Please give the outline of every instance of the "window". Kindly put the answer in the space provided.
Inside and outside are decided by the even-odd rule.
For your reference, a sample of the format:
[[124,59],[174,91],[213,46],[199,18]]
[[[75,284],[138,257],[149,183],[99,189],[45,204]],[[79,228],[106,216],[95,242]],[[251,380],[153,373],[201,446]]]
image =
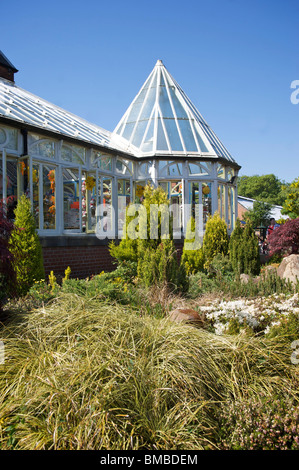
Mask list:
[[44,139],[37,135],[33,134],[31,134],[29,139],[33,142],[30,146],[29,151],[30,155],[40,156],[44,158],[53,159],[55,155],[55,142],[48,139]]
[[84,164],[85,162],[85,149],[82,147],[76,146],[72,146],[64,144],[61,149],[61,157],[63,161],[80,164]]
[[93,151],[92,153],[91,160],[91,166],[95,168],[97,168],[104,171],[112,171],[112,160],[111,156],[102,154],[103,153]]
[[63,227],[67,230],[80,230],[80,190],[79,169],[72,169],[62,168],[63,184],[63,218],[64,222]]
[[43,183],[42,187],[43,209],[43,220],[42,229],[56,229],[56,169],[54,166],[46,165],[42,165],[42,175]]

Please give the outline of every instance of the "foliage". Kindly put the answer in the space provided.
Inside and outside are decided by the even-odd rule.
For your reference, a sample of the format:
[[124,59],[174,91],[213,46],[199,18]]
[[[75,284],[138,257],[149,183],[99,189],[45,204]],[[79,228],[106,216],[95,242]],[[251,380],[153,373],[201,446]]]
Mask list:
[[[280,294],[290,294],[294,293],[294,287],[291,282],[281,278],[275,272],[271,272],[266,275],[262,273],[259,278],[250,277],[247,283],[243,282],[239,277],[232,277],[229,273],[221,276],[214,276],[212,277],[208,274],[200,272],[190,277],[189,282],[188,297],[195,299],[206,294],[217,294],[222,293],[233,298],[245,297],[250,298],[258,296],[270,296],[275,293]],[[299,292],[299,284],[297,287],[297,292]]]
[[[204,254],[203,249],[195,233],[195,220],[192,216],[187,225],[186,236],[184,242],[183,251],[181,259],[181,263],[184,264],[187,275],[195,273],[204,269]],[[192,238],[192,233],[194,235]]]
[[205,267],[208,267],[213,258],[218,254],[226,255],[228,251],[229,240],[227,231],[227,227],[225,221],[221,219],[219,213],[215,212],[213,216],[209,217],[207,222],[204,236],[203,241],[203,249],[205,260]]
[[255,275],[259,274],[260,268],[260,260],[258,239],[255,235],[253,228],[250,222],[246,222],[245,228],[242,228],[239,220],[237,220],[235,229],[233,231],[229,243],[229,255],[234,271],[240,274],[242,273]]
[[31,204],[29,199],[24,195],[22,195],[18,202],[15,212],[15,218],[14,227],[9,240],[9,248],[13,256],[12,266],[14,270],[16,278],[16,288],[18,295],[25,295],[36,280],[45,279],[42,250],[37,232],[36,231],[34,218],[31,211]]
[[286,255],[295,254],[299,253],[299,217],[295,219],[289,219],[281,226],[276,229],[270,234],[269,238],[270,256],[275,254]]
[[0,310],[1,312],[2,305],[7,295],[13,294],[14,290],[14,272],[12,268],[12,254],[9,248],[9,239],[11,232],[13,229],[13,224],[5,216],[2,208],[0,206]]
[[183,264],[179,265],[177,260],[175,247],[172,240],[163,240],[158,246],[156,250],[149,248],[146,249],[143,257],[141,257],[138,263],[138,277],[142,280],[146,287],[149,287],[153,285],[163,285],[165,282],[174,289],[186,290],[187,286],[187,283],[184,266]]
[[70,278],[71,270],[70,266],[68,266],[65,271],[65,275],[63,279],[62,278],[62,282],[63,282],[69,279]]
[[266,202],[260,201],[254,201],[253,205],[253,209],[246,212],[245,211],[244,217],[245,221],[250,222],[255,228],[260,227],[267,227],[269,224],[271,217],[271,215],[272,205]]
[[276,205],[282,205],[285,197],[284,192],[286,184],[282,182],[273,174],[268,174],[266,175],[242,176],[238,178],[238,194],[241,196],[246,197]]
[[227,450],[299,450],[299,405],[289,397],[274,397],[270,396],[261,398],[255,396],[247,399],[238,399],[233,402],[223,405],[221,428],[221,448]]
[[285,189],[286,193],[286,197],[285,200],[283,204],[282,214],[288,215],[290,218],[294,219],[298,217],[299,217],[299,177],[298,177]]
[[[131,279],[137,275],[140,279],[147,287],[153,284],[166,282],[175,288],[186,288],[187,283],[184,266],[179,266],[177,259],[176,252],[172,238],[172,222],[169,218],[169,201],[165,192],[161,187],[154,188],[148,184],[144,190],[144,196],[141,207],[138,206],[138,217],[135,221],[136,210],[136,205],[130,205],[127,209],[127,214],[125,228],[125,236],[117,246],[113,241],[109,246],[110,254],[117,260],[118,268],[125,265],[127,269],[131,267],[131,274],[127,273]],[[163,220],[168,220],[169,224],[169,232],[166,234],[163,233],[164,228]],[[151,207],[159,207],[160,210],[156,212],[150,212]]]
[[[235,435],[232,422],[243,423],[242,415],[235,406],[232,413],[221,414],[232,397],[262,396],[266,393],[271,397],[285,397],[286,402],[291,393],[296,394],[298,387],[291,381],[295,372],[289,360],[289,351],[278,350],[276,343],[242,335],[219,337],[203,329],[177,324],[169,320],[140,315],[140,310],[101,299],[83,296],[71,292],[62,294],[50,303],[20,318],[3,331],[2,337],[10,360],[0,368],[0,446],[2,450],[49,450],[143,450],[181,450],[216,449],[231,439],[231,447],[237,445],[233,439],[242,438]],[[272,405],[285,424],[288,442],[295,443],[294,437],[298,430],[292,431],[296,409],[289,408],[291,422],[284,417],[281,406]],[[259,413],[254,413],[254,421],[262,427],[271,403]],[[273,444],[277,443],[280,436],[273,435]],[[244,430],[251,431],[246,419]],[[63,283],[63,288],[74,280],[70,279]],[[223,428],[232,432],[221,435]]]

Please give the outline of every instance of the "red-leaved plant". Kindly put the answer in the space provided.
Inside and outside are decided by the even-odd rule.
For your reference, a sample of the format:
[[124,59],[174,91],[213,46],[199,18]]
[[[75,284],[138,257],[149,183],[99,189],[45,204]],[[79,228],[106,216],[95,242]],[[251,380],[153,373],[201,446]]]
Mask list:
[[275,254],[279,254],[285,256],[299,253],[299,218],[288,220],[282,225],[273,231],[269,237],[270,256],[273,256]]
[[8,246],[8,242],[11,232],[13,228],[13,223],[5,216],[5,212],[1,206],[0,208],[0,312],[2,307],[2,303],[7,294],[12,293],[13,285],[14,273],[11,262],[12,260],[12,255],[10,251]]

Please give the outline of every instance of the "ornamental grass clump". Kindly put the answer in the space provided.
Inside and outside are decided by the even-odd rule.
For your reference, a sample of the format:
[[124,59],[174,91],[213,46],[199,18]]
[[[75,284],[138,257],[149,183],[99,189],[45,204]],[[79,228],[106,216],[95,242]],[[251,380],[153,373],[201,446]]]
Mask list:
[[159,319],[141,315],[137,309],[70,293],[61,295],[48,304],[22,316],[2,329],[1,337],[5,345],[5,363],[0,366],[0,449],[107,450],[135,450],[218,449],[221,405],[245,395],[258,396],[266,393],[270,396],[289,393],[292,370],[287,351],[276,351],[274,344],[255,338],[246,338],[241,335],[218,337],[204,330],[171,322],[168,318]]

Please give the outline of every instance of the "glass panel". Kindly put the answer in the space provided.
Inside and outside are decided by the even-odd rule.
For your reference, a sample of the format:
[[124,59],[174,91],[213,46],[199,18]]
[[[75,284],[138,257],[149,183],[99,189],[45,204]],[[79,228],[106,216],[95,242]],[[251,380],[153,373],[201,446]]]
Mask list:
[[103,214],[101,220],[101,225],[103,228],[103,232],[108,232],[112,230],[112,179],[108,178],[103,178],[103,195],[101,203],[103,204]]
[[178,120],[178,122],[185,145],[187,151],[194,152],[198,150],[194,138],[190,124],[191,123],[187,120]]
[[94,167],[101,169],[105,171],[111,171],[112,169],[112,159],[110,156],[101,154],[100,152],[94,152],[93,150],[91,158],[91,165]]
[[234,208],[235,192],[235,188],[231,187],[228,187],[228,228],[229,230],[233,230],[234,226],[235,211]]
[[199,183],[197,182],[190,182],[189,185],[189,201],[192,206],[192,214],[191,212],[192,217],[195,217],[195,205],[199,204]]
[[18,138],[18,131],[15,129],[13,129],[2,127],[0,129],[0,146],[6,147],[7,149],[16,150],[17,150],[18,145],[18,141],[17,136]]
[[207,152],[209,151],[204,142],[202,138],[196,128],[196,124],[194,124],[195,132],[196,136],[201,152]]
[[33,144],[30,147],[30,154],[37,155],[39,155],[46,158],[54,158],[55,152],[55,145],[53,141],[42,139],[37,135],[32,135],[29,137],[33,140]]
[[157,138],[157,150],[168,150],[168,147],[164,132],[160,119],[158,119]]
[[56,188],[55,190],[56,176],[56,172],[55,167],[48,165],[43,165],[43,226],[44,229],[56,229],[56,215],[55,196]]
[[177,118],[180,119],[188,119],[187,113],[186,112],[175,93],[175,90],[173,86],[171,86],[170,85],[169,90],[172,100],[172,102],[174,106]]
[[146,182],[144,181],[139,181],[135,183],[134,182],[135,188],[135,202],[137,203],[142,202],[144,193],[144,189],[146,185]]
[[137,124],[132,141],[132,144],[136,146],[137,147],[139,147],[142,141],[146,127],[148,123],[148,121],[139,121]]
[[202,195],[203,213],[203,217],[204,229],[208,218],[211,214],[212,208],[211,210],[212,205],[212,201],[211,197],[212,193],[211,188],[211,184],[210,182],[208,183],[203,183],[202,186]]
[[175,120],[169,119],[163,119],[164,122],[168,136],[171,148],[174,151],[183,151],[183,147],[181,141],[177,128]]
[[218,164],[217,169],[217,174],[218,178],[225,179],[225,171],[224,167],[220,164]]
[[73,146],[63,145],[61,151],[61,157],[64,161],[76,163],[83,164],[85,160],[85,149],[81,147],[75,146]]
[[0,146],[3,146],[5,144],[6,140],[6,133],[4,129],[0,128]]
[[209,174],[208,170],[204,165],[197,163],[190,163],[189,161],[189,174],[192,175],[207,175]]
[[225,197],[224,186],[222,185],[218,185],[217,193],[218,199],[218,210],[220,217],[224,219],[225,221]]
[[118,158],[116,161],[116,170],[117,172],[122,174],[123,175],[132,175],[133,169],[133,164],[131,161],[125,160],[124,161]]
[[154,125],[154,119],[151,119],[151,120],[148,131],[141,149],[145,152],[149,152],[153,150],[153,143]]
[[139,119],[142,120],[148,120],[150,117],[155,103],[156,95],[156,85],[155,83],[153,88],[152,86],[149,90],[148,95],[145,102]]
[[162,86],[163,87],[159,87],[159,103],[162,115],[165,118],[171,118],[173,119],[174,117],[168,96],[166,88]]
[[[17,160],[7,160],[6,165],[6,181],[7,186],[6,190],[7,200],[7,215],[8,219],[15,219],[14,211],[16,207],[17,203]],[[2,189],[2,161],[0,161],[0,186]]]
[[20,194],[24,193],[28,198],[29,196],[29,165],[28,160],[27,158],[18,162],[18,172],[19,176],[20,186],[17,191],[21,193]]
[[79,185],[79,169],[67,169],[63,168],[63,195],[64,207],[63,211],[64,217],[64,229],[80,229],[79,202],[79,194],[80,190]]
[[182,174],[182,168],[183,164],[180,162],[176,162],[160,161],[159,164],[159,175],[162,176],[181,176]]
[[128,140],[130,140],[131,135],[135,125],[135,122],[131,122],[126,124],[123,133],[123,137]]
[[[121,231],[125,222],[126,211],[126,207],[130,204],[130,197],[131,191],[130,184],[130,180],[118,180],[118,227]],[[125,198],[125,205],[124,202],[124,196]]]
[[88,231],[95,231],[96,227],[96,203],[97,205],[96,196],[96,173],[88,173],[86,177],[85,182],[83,179],[82,186],[82,224],[83,228],[86,227]]
[[33,213],[37,229],[41,228],[40,227],[39,218],[39,201],[40,197],[39,184],[39,165],[37,164],[33,164],[32,167],[32,172],[33,192]]

